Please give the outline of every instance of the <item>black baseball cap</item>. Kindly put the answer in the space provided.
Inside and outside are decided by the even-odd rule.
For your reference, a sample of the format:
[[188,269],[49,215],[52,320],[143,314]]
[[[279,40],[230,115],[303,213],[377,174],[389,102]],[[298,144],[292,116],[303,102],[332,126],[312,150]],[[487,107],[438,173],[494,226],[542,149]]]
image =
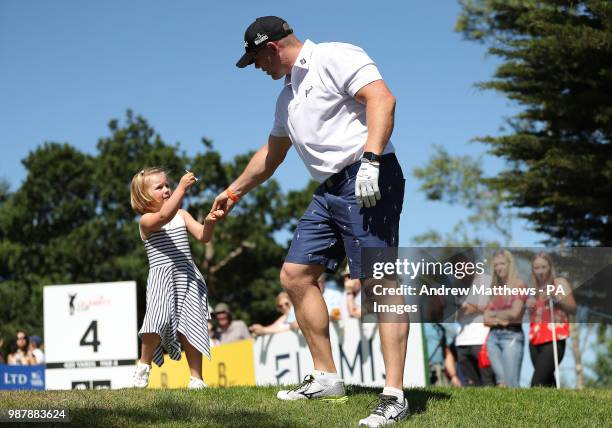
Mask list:
[[273,16],[258,17],[245,31],[244,40],[245,53],[235,65],[241,69],[253,63],[255,54],[262,48],[265,47],[267,42],[279,40],[293,33],[287,22],[281,18]]

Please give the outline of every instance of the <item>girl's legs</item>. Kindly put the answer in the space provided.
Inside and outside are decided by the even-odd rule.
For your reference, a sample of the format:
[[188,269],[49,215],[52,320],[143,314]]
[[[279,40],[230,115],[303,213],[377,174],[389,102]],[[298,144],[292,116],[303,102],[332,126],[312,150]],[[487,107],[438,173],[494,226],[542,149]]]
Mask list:
[[144,364],[151,365],[153,354],[155,350],[159,344],[161,340],[160,336],[155,333],[142,333],[142,343],[140,363]]
[[[554,361],[554,354],[552,342],[529,347],[532,355],[532,361],[534,365],[534,372],[531,383],[532,386],[545,386],[554,387],[556,384],[554,373],[555,368]],[[558,348],[559,364],[564,356],[565,346],[565,340],[557,341]]]
[[520,383],[520,374],[523,356],[524,339],[524,335],[522,331],[504,330],[503,353],[503,358],[504,370],[506,377],[506,383],[508,387],[519,387]]
[[183,334],[179,332],[178,336],[181,343],[185,352],[190,370],[190,373],[192,377],[202,380],[202,353],[195,348],[187,339]]
[[495,378],[498,386],[507,386],[505,382],[506,381],[505,370],[503,361],[502,356],[502,350],[498,335],[500,332],[497,330],[491,330],[488,337],[487,342],[487,349],[492,368],[495,375]]

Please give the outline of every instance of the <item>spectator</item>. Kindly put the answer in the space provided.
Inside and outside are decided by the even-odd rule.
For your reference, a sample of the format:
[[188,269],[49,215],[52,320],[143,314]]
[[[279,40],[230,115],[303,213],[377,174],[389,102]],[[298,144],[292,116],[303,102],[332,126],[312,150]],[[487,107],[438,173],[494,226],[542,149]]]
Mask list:
[[6,362],[3,349],[4,343],[4,341],[1,337],[0,339],[0,364],[5,364]]
[[18,331],[12,348],[12,352],[8,355],[7,360],[8,365],[30,365],[35,364],[35,360],[32,356],[28,351],[29,343],[27,334],[23,331]]
[[[559,363],[563,358],[566,346],[566,340],[569,336],[569,315],[576,312],[576,303],[569,283],[564,277],[557,277],[552,259],[547,253],[539,253],[532,260],[531,287],[536,290],[535,298],[528,299],[527,304],[530,310],[529,348],[531,360],[534,366],[534,371],[530,386],[555,386],[555,368],[553,344],[553,325],[551,321],[551,306],[552,302]],[[549,284],[559,286],[563,289],[563,294],[553,293],[549,296],[545,286]]]
[[[498,386],[513,387],[519,387],[520,372],[523,355],[524,335],[521,325],[526,295],[519,292],[515,294],[505,293],[499,293],[491,298],[484,314],[485,324],[491,328],[487,341],[487,349]],[[503,287],[509,289],[526,289],[525,284],[517,275],[513,256],[508,250],[500,250],[495,253],[492,262],[492,287]]]
[[456,359],[451,348],[451,344],[448,339],[448,332],[446,326],[440,323],[425,322],[425,335],[427,342],[427,348],[430,373],[430,384],[433,386],[448,386],[450,385],[460,387],[462,383],[458,375],[457,370]]
[[317,285],[321,291],[323,299],[327,307],[330,321],[339,321],[343,318],[342,314],[343,310],[342,309],[345,305],[345,301],[342,290],[338,286],[336,282],[326,284],[326,276],[324,272],[318,277]]
[[466,386],[495,386],[495,380],[492,367],[480,367],[478,356],[481,349],[485,344],[489,331],[489,327],[484,325],[484,319],[483,314],[487,306],[488,300],[485,296],[473,294],[473,286],[480,286],[484,284],[488,287],[492,278],[488,275],[476,275],[472,274],[464,278],[466,284],[471,290],[458,309],[456,316],[458,327],[455,343],[458,363]]
[[249,329],[254,336],[258,336],[263,335],[289,331],[292,329],[298,330],[297,322],[288,322],[292,307],[291,302],[287,293],[283,291],[278,294],[276,300],[276,308],[282,314],[273,323],[267,326],[263,326],[260,324],[253,324]]
[[248,328],[244,322],[240,320],[233,320],[231,314],[229,307],[226,303],[220,303],[215,306],[214,312],[214,316],[218,323],[219,329],[219,343],[224,344],[246,339],[251,338]]
[[210,344],[211,347],[219,345],[218,331],[215,328],[214,324],[212,320],[208,320],[208,329]]
[[346,294],[347,309],[349,317],[357,318],[361,318],[361,304],[360,300],[361,284],[361,279],[351,279],[350,274],[348,263],[343,273],[344,286]]
[[42,349],[43,344],[41,336],[34,335],[29,337],[29,352],[34,360],[34,364],[44,364],[45,360],[44,353]]
[[430,373],[430,384],[436,386],[447,386],[450,384],[457,387],[462,386],[462,382],[458,375],[456,360],[456,349],[452,343],[453,332],[447,328],[447,324],[443,324],[444,314],[447,303],[445,298],[441,296],[431,296],[423,303],[423,318],[428,358]]

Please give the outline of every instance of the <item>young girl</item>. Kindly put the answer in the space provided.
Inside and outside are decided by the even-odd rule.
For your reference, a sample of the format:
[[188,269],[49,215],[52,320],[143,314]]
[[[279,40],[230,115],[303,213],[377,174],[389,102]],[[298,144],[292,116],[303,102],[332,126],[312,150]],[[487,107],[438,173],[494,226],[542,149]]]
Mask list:
[[216,221],[223,216],[223,211],[219,210],[209,213],[203,224],[198,223],[188,212],[180,208],[185,193],[197,180],[191,171],[183,175],[175,191],[171,191],[165,171],[159,168],[145,168],[133,177],[131,185],[131,204],[134,210],[141,215],[139,227],[141,238],[144,242],[150,266],[147,285],[145,318],[139,334],[142,341],[141,357],[134,374],[133,387],[147,388],[152,360],[160,367],[163,363],[163,348],[173,360],[180,360],[183,348],[190,368],[191,378],[187,388],[198,389],[206,387],[202,379],[202,355],[210,356],[210,349],[207,323],[208,317],[207,287],[203,277],[194,264],[189,247],[187,231],[200,241],[207,242],[211,239]]
[[491,288],[504,287],[511,289],[513,294],[507,295],[499,293],[491,298],[484,313],[484,324],[490,328],[486,346],[498,386],[513,387],[519,387],[520,373],[523,356],[524,334],[521,325],[526,296],[521,290],[526,288],[525,284],[518,276],[513,255],[509,250],[498,250],[494,255],[491,263],[492,269],[492,279]]
[[[569,325],[569,315],[576,313],[576,303],[572,293],[571,286],[567,279],[556,275],[553,260],[549,254],[543,253],[537,253],[532,260],[531,288],[537,290],[536,296],[527,300],[527,305],[530,310],[529,350],[534,369],[531,386],[555,386],[556,382],[555,375],[555,365],[553,345],[553,340],[557,341],[558,352],[557,356],[559,364],[564,356],[566,345],[566,339],[570,336]],[[548,284],[563,287],[564,294],[547,296],[546,288]],[[555,323],[555,335],[553,338],[553,319]],[[551,303],[553,306],[551,320]]]

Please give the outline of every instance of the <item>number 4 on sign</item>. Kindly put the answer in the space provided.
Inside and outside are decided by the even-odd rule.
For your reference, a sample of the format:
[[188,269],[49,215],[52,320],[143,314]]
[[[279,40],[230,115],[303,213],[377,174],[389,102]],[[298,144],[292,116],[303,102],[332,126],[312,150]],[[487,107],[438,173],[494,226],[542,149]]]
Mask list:
[[[90,324],[82,337],[79,342],[80,346],[93,346],[93,352],[98,352],[98,348],[101,342],[98,339],[98,335],[97,320],[93,320]],[[90,332],[93,337],[89,340],[87,339],[90,334]]]

